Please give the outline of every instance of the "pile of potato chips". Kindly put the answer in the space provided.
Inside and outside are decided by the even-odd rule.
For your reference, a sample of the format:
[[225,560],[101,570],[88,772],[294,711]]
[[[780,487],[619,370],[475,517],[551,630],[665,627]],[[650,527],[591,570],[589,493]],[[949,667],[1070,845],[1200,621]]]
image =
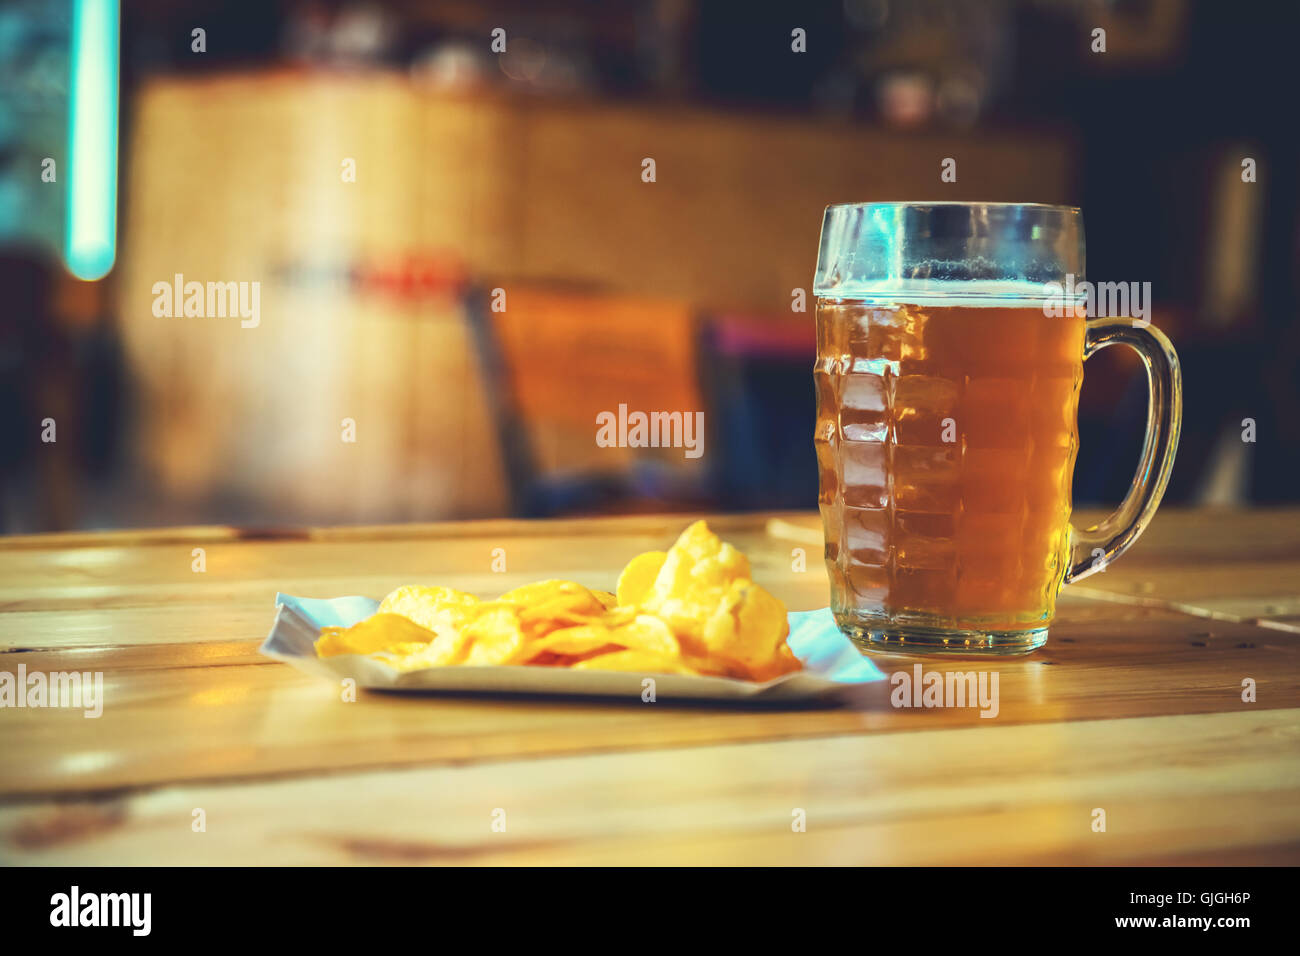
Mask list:
[[635,557],[620,574],[616,595],[588,589],[574,582],[551,580],[525,585],[489,602],[447,587],[403,586],[386,596],[375,615],[348,628],[325,627],[315,645],[320,658],[348,654],[370,655],[404,671],[449,665],[533,665],[644,672],[717,675],[766,682],[801,666],[786,644],[788,621],[784,605],[752,581],[749,562],[738,550],[718,539],[702,520],[688,526],[668,552],[648,552]]

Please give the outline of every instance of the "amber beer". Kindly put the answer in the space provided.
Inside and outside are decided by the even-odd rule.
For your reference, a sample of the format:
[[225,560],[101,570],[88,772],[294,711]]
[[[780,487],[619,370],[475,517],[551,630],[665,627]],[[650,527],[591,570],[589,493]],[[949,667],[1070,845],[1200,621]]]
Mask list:
[[[1098,572],[1133,544],[1156,510],[1171,472],[1181,418],[1180,376],[1175,351],[1160,331],[1126,317],[1090,318],[1074,290],[1083,287],[1085,252],[1081,213],[1073,207],[999,203],[841,203],[825,211],[814,286],[817,299],[816,447],[832,612],[840,628],[864,651],[1021,654],[1044,645],[1061,586]],[[1087,356],[1114,343],[1133,347],[1143,360],[1151,397],[1142,455],[1132,485],[1116,512],[1091,528],[1070,526],[1072,473],[1078,446],[1077,403]]]
[[1040,301],[990,306],[977,301],[936,304],[880,304],[822,298],[817,307],[818,351],[815,375],[819,409],[815,439],[821,475],[820,493],[833,607],[848,608],[863,629],[908,625],[953,631],[1010,632],[1043,628],[1053,617],[1056,597],[1069,563],[1072,472],[1078,445],[1076,413],[1082,375],[1085,319],[1048,317]]

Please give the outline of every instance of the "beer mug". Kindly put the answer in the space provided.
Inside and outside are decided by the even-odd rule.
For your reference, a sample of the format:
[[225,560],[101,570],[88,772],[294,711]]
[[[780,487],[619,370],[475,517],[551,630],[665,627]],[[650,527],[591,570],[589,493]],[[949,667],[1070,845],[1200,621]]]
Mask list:
[[[815,279],[817,336],[815,441],[832,609],[839,626],[862,650],[1022,654],[1045,644],[1060,588],[1100,570],[1132,545],[1153,516],[1169,480],[1180,428],[1182,387],[1176,353],[1162,332],[1125,316],[1088,317],[1100,301],[1086,281],[1082,216],[1077,208],[1033,204],[849,203],[826,208]],[[1072,475],[1078,446],[1077,407],[1085,358],[1117,342],[1137,350],[1146,369],[1150,397],[1144,446],[1132,485],[1118,510],[1095,527],[1079,530],[1070,524]]]

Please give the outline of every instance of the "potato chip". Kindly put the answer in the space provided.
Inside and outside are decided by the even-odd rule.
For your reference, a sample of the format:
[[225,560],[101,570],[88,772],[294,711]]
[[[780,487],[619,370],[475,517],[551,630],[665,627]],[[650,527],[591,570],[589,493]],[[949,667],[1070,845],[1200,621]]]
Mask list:
[[628,563],[620,575],[617,584],[617,605],[622,606],[635,606],[640,604],[650,592],[667,556],[667,552],[651,551],[636,556]]
[[383,599],[377,613],[399,614],[436,633],[451,628],[457,627],[475,615],[480,601],[474,596],[451,588],[408,585],[397,588]]
[[583,623],[597,623],[610,628],[614,628],[633,621],[641,611],[635,607],[615,607],[599,615],[583,621]]
[[605,609],[603,604],[589,589],[575,582],[556,579],[551,579],[524,585],[502,594],[498,600],[527,607],[535,607],[541,604],[557,601],[561,601],[582,613],[597,613]]
[[647,614],[639,614],[631,621],[616,628],[609,632],[610,640],[624,647],[670,658],[679,658],[681,654],[680,644],[667,624],[660,618]]
[[666,674],[675,673],[693,673],[681,662],[675,659],[638,650],[621,650],[583,660],[572,665],[573,669],[625,671]]
[[319,657],[327,657],[349,654],[369,654],[387,649],[404,643],[424,647],[435,638],[434,634],[403,616],[387,613],[378,613],[347,628],[335,627],[324,627],[314,645]]
[[765,662],[760,662],[750,667],[750,678],[759,682],[765,682],[795,671],[802,669],[802,664],[787,644],[783,641],[777,649],[775,654]]
[[518,607],[518,614],[522,625],[534,636],[547,633],[558,628],[601,622],[607,612],[600,610],[595,612],[577,609],[573,602],[564,598],[560,598],[534,607]]
[[662,600],[672,594],[684,597],[692,591],[701,587],[726,587],[734,580],[751,578],[751,571],[748,559],[731,545],[723,542],[701,521],[696,521],[685,530],[669,550],[663,568],[655,581],[653,596]]
[[580,657],[605,648],[615,649],[620,646],[615,643],[608,628],[598,625],[583,625],[558,629],[528,643],[517,657],[515,663],[527,663],[544,654],[551,654],[567,657]]
[[652,587],[641,603],[644,608],[665,620],[677,635],[689,653],[699,655],[707,653],[702,641],[705,623],[712,617],[732,582],[749,579],[750,567],[746,558],[730,545],[720,541],[701,520],[688,527],[669,550]]
[[789,619],[784,604],[756,584],[749,582],[739,613],[740,628],[745,637],[746,654],[744,660],[754,680],[765,681],[791,671],[801,669],[801,665],[790,650],[786,641],[789,633]]
[[757,680],[766,680],[785,672],[794,656],[780,656],[780,649],[786,648],[785,639],[788,634],[788,620],[783,604],[751,581],[739,580],[733,583],[704,627],[703,636],[707,656],[710,660],[721,659],[736,665],[745,675]]
[[801,666],[786,643],[788,625],[784,605],[752,581],[750,564],[743,554],[721,540],[700,520],[687,527],[668,551],[647,552],[632,558],[618,578],[617,592],[592,591],[572,581],[546,580],[517,587],[491,602],[449,587],[401,586],[386,597],[375,615],[350,629],[324,628],[316,646],[321,657],[350,653],[368,654],[404,671],[434,666],[519,664],[659,673],[709,674],[764,682]]
[[466,665],[489,665],[506,663],[523,649],[525,640],[516,612],[507,608],[495,608],[476,617],[464,630],[469,650],[464,659]]
[[388,594],[381,603],[379,611],[385,613],[402,613],[401,606],[464,606],[471,607],[479,603],[479,599],[473,595],[452,588],[432,586],[406,585],[397,588]]
[[606,613],[605,605],[595,594],[575,582],[556,580],[548,580],[523,586],[506,593],[499,599],[499,603],[518,606],[521,624],[531,636],[539,636],[557,628],[596,622]]

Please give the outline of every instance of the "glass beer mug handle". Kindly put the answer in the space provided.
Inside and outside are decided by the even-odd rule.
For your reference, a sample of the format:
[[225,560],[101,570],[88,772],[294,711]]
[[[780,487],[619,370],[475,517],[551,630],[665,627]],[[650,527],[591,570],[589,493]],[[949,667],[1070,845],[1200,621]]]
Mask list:
[[1067,584],[1080,580],[1104,568],[1133,544],[1151,520],[1165,491],[1171,472],[1180,431],[1182,410],[1181,375],[1177,356],[1168,338],[1155,327],[1135,325],[1132,320],[1107,318],[1088,321],[1084,352],[1085,360],[1101,349],[1116,344],[1127,344],[1140,354],[1146,371],[1149,389],[1148,419],[1141,458],[1131,486],[1119,508],[1098,525],[1082,530],[1072,527],[1071,565],[1064,579]]

